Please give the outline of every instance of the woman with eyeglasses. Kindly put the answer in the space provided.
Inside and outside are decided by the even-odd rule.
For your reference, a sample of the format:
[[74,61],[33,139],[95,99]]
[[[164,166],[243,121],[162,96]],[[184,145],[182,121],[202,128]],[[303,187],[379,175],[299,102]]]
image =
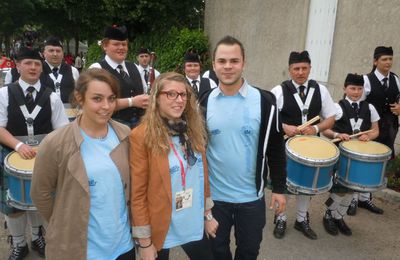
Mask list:
[[35,163],[31,189],[31,197],[39,212],[49,223],[46,234],[46,259],[104,259],[130,260],[135,259],[135,253],[133,241],[130,230],[129,213],[130,186],[129,163],[129,141],[128,136],[131,130],[126,126],[111,119],[116,107],[119,90],[118,82],[110,73],[103,69],[89,69],[80,75],[74,90],[74,103],[80,106],[82,113],[72,122],[64,127],[47,135],[39,148]]
[[207,166],[205,154],[206,134],[204,123],[191,88],[184,76],[172,72],[162,74],[155,81],[151,89],[150,104],[140,125],[132,131],[129,137],[130,141],[131,190],[131,210],[133,218],[133,227],[132,232],[138,246],[141,259],[169,259],[169,249],[177,246],[181,246],[190,259],[213,259],[207,235],[215,237],[218,224],[211,214],[213,203],[210,197]]

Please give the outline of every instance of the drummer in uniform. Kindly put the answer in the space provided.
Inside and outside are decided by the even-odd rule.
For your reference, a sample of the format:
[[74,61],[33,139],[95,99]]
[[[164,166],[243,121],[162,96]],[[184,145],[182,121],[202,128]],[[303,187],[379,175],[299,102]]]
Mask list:
[[[324,136],[332,139],[339,138],[344,141],[350,140],[350,135],[355,134],[369,130],[374,130],[360,135],[357,140],[364,141],[369,141],[375,139],[379,134],[378,122],[380,118],[378,113],[373,105],[365,101],[361,101],[364,90],[364,80],[362,75],[352,74],[348,74],[345,80],[344,86],[345,98],[340,100],[338,104],[335,104],[337,111],[335,119],[337,119],[332,129],[328,129],[323,132]],[[344,221],[343,218],[345,216],[349,206],[353,197],[353,191],[339,184],[334,184],[329,197],[325,203],[327,207],[323,220],[324,227],[327,232],[332,235],[337,235],[339,231],[343,234],[348,236],[352,235],[352,231]]]
[[154,79],[158,77],[160,75],[159,71],[155,69],[150,67],[151,53],[149,49],[147,48],[142,47],[137,50],[137,54],[136,58],[138,63],[137,67],[141,76],[142,84],[144,93],[149,93],[149,85],[151,69],[153,70],[154,74]]
[[[31,159],[35,157],[36,151],[28,144],[37,145],[45,135],[49,133],[54,129],[62,126],[68,123],[68,122],[61,99],[50,88],[53,86],[45,86],[39,79],[42,69],[42,58],[39,52],[32,49],[22,48],[17,57],[17,68],[20,73],[20,77],[17,82],[12,83],[0,89],[0,144],[2,145],[1,158],[1,165],[9,152],[16,151],[24,159]],[[45,248],[45,243],[42,231],[42,220],[36,211],[25,211],[7,206],[4,196],[2,196],[1,206],[1,210],[6,216],[6,220],[11,236],[12,251],[9,259],[21,259],[28,254],[28,246],[25,239],[25,231],[28,218],[32,229],[32,236],[31,249],[36,251],[42,256],[44,256]],[[3,170],[0,175],[2,184],[6,181]],[[1,195],[4,195],[7,187],[1,185]]]
[[[276,96],[277,101],[277,105],[280,110],[285,134],[290,137],[297,135],[316,135],[321,131],[331,128],[334,123],[336,110],[332,99],[326,87],[308,78],[311,70],[311,61],[307,51],[301,52],[291,52],[289,58],[289,72],[291,79],[283,82],[270,91]],[[317,239],[317,236],[310,226],[308,210],[310,206],[311,196],[307,195],[296,195],[297,215],[294,227],[310,239]],[[282,213],[275,217],[275,226],[273,234],[277,238],[283,238],[285,234],[287,217],[286,213]],[[299,131],[298,127],[318,115],[324,119]]]
[[[390,71],[393,63],[393,51],[392,47],[379,46],[374,49],[373,68],[371,72],[364,76],[364,93],[363,98],[375,107],[380,117],[379,123],[379,135],[376,140],[376,141],[385,145],[392,149],[392,159],[395,155],[394,144],[399,125],[398,118],[400,111],[399,99],[400,95],[399,89],[400,85],[398,76]],[[361,207],[367,209],[372,212],[378,214],[383,214],[383,210],[375,205],[372,201],[371,193],[355,193],[348,212],[349,215],[355,215],[357,207]]]
[[118,79],[120,86],[120,94],[121,98],[118,99],[117,106],[117,111],[112,118],[127,125],[131,128],[136,126],[148,105],[149,97],[144,91],[140,74],[138,69],[135,63],[126,61],[126,59],[128,52],[128,36],[126,26],[112,26],[105,29],[104,38],[102,41],[102,47],[106,54],[103,60],[97,63],[93,63],[89,68],[102,68],[107,70]]

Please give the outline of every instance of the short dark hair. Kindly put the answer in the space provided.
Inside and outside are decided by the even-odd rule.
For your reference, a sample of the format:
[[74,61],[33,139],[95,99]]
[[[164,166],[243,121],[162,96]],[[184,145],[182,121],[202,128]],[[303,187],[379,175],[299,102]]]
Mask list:
[[243,60],[245,60],[245,51],[242,43],[237,39],[229,35],[228,35],[219,40],[213,52],[213,60],[215,60],[215,57],[217,49],[219,46],[220,45],[239,45],[239,47],[240,47]]

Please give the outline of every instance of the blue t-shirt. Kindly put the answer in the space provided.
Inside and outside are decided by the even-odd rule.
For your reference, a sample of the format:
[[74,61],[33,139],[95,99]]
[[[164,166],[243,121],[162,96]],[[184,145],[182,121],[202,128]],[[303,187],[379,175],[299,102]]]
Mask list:
[[169,166],[169,170],[171,177],[172,199],[172,213],[170,226],[163,246],[166,249],[185,244],[189,242],[201,240],[203,236],[204,228],[204,174],[203,163],[201,154],[195,153],[196,163],[192,166],[188,166],[186,158],[179,142],[179,137],[172,137],[172,142],[183,164],[186,174],[186,190],[193,189],[192,198],[192,207],[176,211],[175,196],[177,192],[183,191],[180,163],[172,148],[168,154]]
[[218,88],[213,91],[208,98],[207,111],[207,124],[210,134],[207,149],[207,158],[210,180],[211,195],[213,200],[234,203],[243,203],[253,201],[258,199],[256,184],[256,170],[257,154],[261,116],[260,104],[261,100],[260,92],[245,82],[237,94],[232,96],[225,96]]
[[82,129],[81,133],[84,139],[80,148],[88,178],[90,191],[90,206],[88,232],[88,236],[87,259],[105,259],[103,260],[115,259],[120,255],[127,252],[133,248],[133,244],[131,236],[123,184],[118,169],[112,160],[110,156],[111,151],[119,144],[118,138],[111,126],[108,126],[108,133],[105,139],[97,139],[89,137]]

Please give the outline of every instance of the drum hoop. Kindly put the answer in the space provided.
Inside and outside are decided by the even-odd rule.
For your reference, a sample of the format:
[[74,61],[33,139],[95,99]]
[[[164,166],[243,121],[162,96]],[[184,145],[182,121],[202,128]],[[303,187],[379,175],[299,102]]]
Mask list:
[[330,166],[334,164],[338,161],[339,157],[339,151],[335,146],[336,150],[336,153],[334,157],[327,159],[317,159],[307,158],[303,156],[296,153],[288,147],[288,141],[286,144],[286,155],[293,160],[299,163],[304,164],[309,166],[322,167],[326,167]]
[[339,146],[341,154],[342,154],[352,159],[358,160],[366,162],[381,162],[386,161],[390,159],[392,153],[390,149],[389,150],[387,153],[381,154],[364,154],[350,150],[343,146],[341,142],[339,145]]
[[325,193],[329,191],[332,188],[333,184],[332,177],[328,185],[324,187],[319,188],[314,190],[305,188],[304,186],[296,185],[292,183],[289,179],[286,180],[287,190],[292,193],[298,195],[296,194],[302,193],[310,195],[315,195]]
[[22,210],[37,210],[37,208],[36,207],[32,205],[19,202],[16,200],[12,199],[12,197],[9,190],[7,190],[6,204],[11,207],[13,207]]
[[[326,167],[330,166],[334,164],[338,161],[340,153],[338,148],[334,145],[332,143],[332,147],[334,147],[335,151],[335,156],[327,159],[321,159],[307,158],[293,151],[289,146],[290,141],[295,138],[297,138],[300,136],[296,136],[292,137],[287,141],[285,145],[286,151],[286,155],[290,158],[299,163],[301,163],[310,166],[319,166]],[[319,140],[319,137],[312,136],[308,136],[312,138],[318,138]]]
[[4,169],[7,174],[12,176],[21,177],[25,179],[27,178],[30,179],[32,178],[27,176],[31,176],[33,172],[33,170],[31,171],[29,171],[18,169],[13,166],[9,164],[8,160],[9,158],[13,153],[9,153],[5,158],[4,163]]
[[382,184],[376,185],[367,186],[352,182],[345,181],[340,178],[340,176],[338,176],[336,180],[339,183],[345,187],[352,190],[360,192],[374,192],[382,189],[386,187],[387,185],[387,178],[384,178]]

